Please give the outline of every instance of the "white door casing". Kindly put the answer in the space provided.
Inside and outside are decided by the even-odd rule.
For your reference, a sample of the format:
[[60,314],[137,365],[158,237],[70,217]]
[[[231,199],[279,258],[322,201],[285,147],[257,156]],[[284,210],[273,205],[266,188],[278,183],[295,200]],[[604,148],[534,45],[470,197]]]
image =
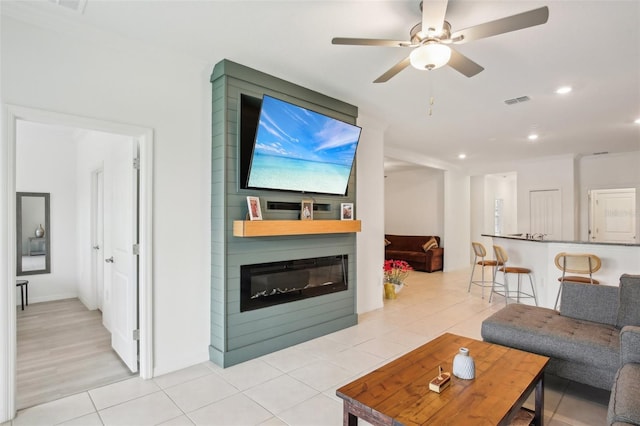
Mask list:
[[94,281],[94,286],[96,294],[96,305],[99,310],[103,311],[104,290],[104,178],[104,174],[102,169],[92,172],[92,246],[93,254],[92,258],[93,266],[92,276]]
[[558,240],[562,239],[562,226],[561,195],[559,189],[551,189],[549,190],[534,190],[529,192],[530,204],[530,228],[529,230],[531,234],[543,234],[545,239],[553,239]]
[[593,190],[589,191],[590,206],[589,235],[590,240],[596,242],[633,243],[637,243],[636,232],[636,192],[635,188],[623,188],[621,189],[613,189]]
[[134,158],[137,162],[137,142],[132,139],[130,143],[116,144],[112,152],[113,174],[109,180],[113,183],[110,190],[108,213],[107,242],[105,254],[107,285],[107,306],[113,348],[132,372],[138,372],[137,360],[138,354],[137,339],[134,334],[138,327],[137,292],[137,255],[134,251],[134,246],[137,242],[137,172],[134,167]]

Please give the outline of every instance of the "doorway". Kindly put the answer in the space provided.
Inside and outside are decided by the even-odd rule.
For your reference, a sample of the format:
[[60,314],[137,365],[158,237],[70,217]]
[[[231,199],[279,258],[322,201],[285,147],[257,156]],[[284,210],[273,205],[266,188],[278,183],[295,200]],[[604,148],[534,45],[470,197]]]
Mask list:
[[[136,290],[139,306],[139,324],[137,329],[128,334],[133,339],[137,331],[139,338],[140,376],[145,379],[152,378],[152,325],[151,264],[152,248],[151,244],[152,174],[153,142],[151,129],[144,128],[55,113],[27,108],[9,106],[7,110],[7,155],[2,158],[7,167],[8,182],[6,188],[0,188],[7,210],[7,223],[10,230],[16,227],[15,204],[16,141],[18,121],[24,121],[73,127],[117,134],[132,137],[138,140],[140,153],[138,164],[140,178],[139,189],[139,217],[137,257],[135,263],[138,267],[139,286]],[[16,295],[11,286],[5,286],[1,299],[6,301],[8,315],[0,317],[0,344],[6,348],[7,359],[0,371],[1,391],[6,397],[2,402],[2,411],[15,415],[16,407],[16,358]],[[15,281],[16,272],[13,260],[16,255],[15,238],[9,238],[16,233],[9,233],[6,249],[8,256],[2,263],[8,265],[8,282]]]
[[626,243],[636,243],[636,188],[622,188],[620,189],[611,189],[593,190],[589,191],[589,240],[595,242]]

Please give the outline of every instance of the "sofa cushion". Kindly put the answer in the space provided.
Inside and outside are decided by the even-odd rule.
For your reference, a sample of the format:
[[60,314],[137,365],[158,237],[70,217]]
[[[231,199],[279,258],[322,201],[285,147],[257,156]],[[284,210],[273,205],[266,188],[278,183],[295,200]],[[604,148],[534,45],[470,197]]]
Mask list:
[[431,237],[426,243],[422,245],[422,249],[426,252],[431,249],[436,248],[438,247],[438,243],[434,237]]
[[611,325],[616,325],[616,319],[619,303],[619,287],[601,285],[585,284],[569,282],[564,282],[561,297],[560,311],[561,315],[566,317]]
[[619,351],[620,343],[619,330],[614,326],[564,317],[554,310],[550,309],[520,304],[510,304],[483,321],[481,331],[483,339],[490,342],[552,357],[596,366],[600,368],[616,371],[619,365]]
[[640,299],[640,276],[636,275],[623,274],[620,279],[619,300],[619,305],[617,321],[617,326],[621,328],[628,325],[640,326],[640,308],[637,303]]
[[640,364],[632,363],[628,363],[621,367],[616,376],[612,390],[608,408],[608,420],[609,424],[619,422],[637,425],[640,424],[640,404],[637,402],[640,394]]
[[388,259],[397,259],[409,261],[422,262],[424,263],[426,260],[426,254],[423,252],[415,252],[407,251],[393,250],[387,249],[386,253]]

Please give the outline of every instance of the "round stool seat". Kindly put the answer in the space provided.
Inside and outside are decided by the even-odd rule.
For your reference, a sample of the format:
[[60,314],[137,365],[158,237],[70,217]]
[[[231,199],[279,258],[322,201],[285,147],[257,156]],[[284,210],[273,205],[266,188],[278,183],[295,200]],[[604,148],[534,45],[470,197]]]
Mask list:
[[563,282],[565,281],[582,283],[589,284],[600,284],[598,280],[594,279],[590,279],[589,277],[575,276],[567,276],[563,277],[559,277],[558,280],[559,282]]
[[477,262],[477,264],[481,266],[492,266],[494,267],[498,265],[498,262],[494,260],[482,260]]
[[532,272],[531,269],[526,268],[522,267],[512,267],[506,266],[508,267],[503,267],[499,269],[499,271],[507,273],[524,274],[528,274]]

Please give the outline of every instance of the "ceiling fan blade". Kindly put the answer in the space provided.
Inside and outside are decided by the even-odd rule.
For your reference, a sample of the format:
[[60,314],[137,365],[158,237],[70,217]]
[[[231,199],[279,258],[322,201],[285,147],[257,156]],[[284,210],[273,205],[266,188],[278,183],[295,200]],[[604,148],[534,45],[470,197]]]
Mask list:
[[493,36],[530,27],[546,23],[550,14],[547,6],[488,22],[464,29],[456,32],[451,35],[451,39],[457,43],[461,43]]
[[421,4],[422,10],[422,31],[424,34],[431,33],[438,35],[442,34],[443,25],[447,8],[448,0],[423,0]]
[[468,77],[472,77],[484,70],[484,68],[467,57],[463,55],[454,49],[451,49],[451,56],[448,65],[464,75]]
[[375,80],[374,79],[374,83],[382,83],[387,81],[393,77],[401,71],[410,65],[410,58],[406,57],[391,68]]
[[332,39],[332,44],[337,45],[349,45],[372,46],[377,46],[400,47],[408,47],[412,46],[411,41],[403,41],[393,40],[377,39],[355,38],[346,38],[336,37]]

